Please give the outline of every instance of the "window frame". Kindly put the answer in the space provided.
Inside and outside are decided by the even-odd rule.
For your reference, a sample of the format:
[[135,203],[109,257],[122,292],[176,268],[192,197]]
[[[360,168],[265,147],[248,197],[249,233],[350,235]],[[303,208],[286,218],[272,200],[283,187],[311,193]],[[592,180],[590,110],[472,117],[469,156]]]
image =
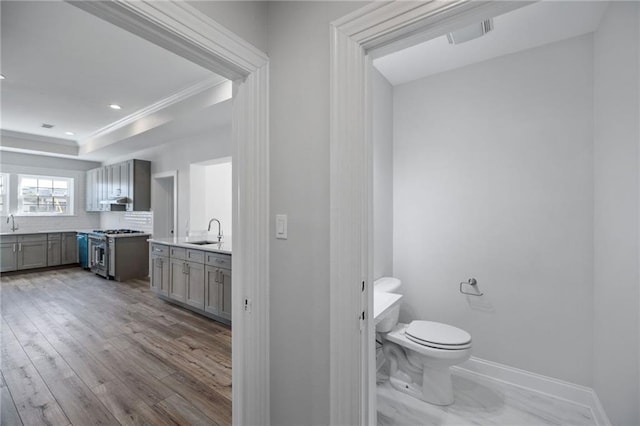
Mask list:
[[10,213],[10,173],[0,173],[0,215],[4,216],[8,216]]
[[[75,216],[75,178],[66,176],[59,176],[39,174],[17,174],[17,180],[15,189],[16,197],[16,209],[15,216],[19,216],[40,217],[44,216],[53,217]],[[67,207],[66,212],[60,213],[53,211],[24,212],[24,197],[22,191],[22,183],[24,179],[32,179],[43,180],[47,179],[53,181],[67,181],[67,196],[57,198],[67,198]],[[56,198],[53,194],[54,187],[52,183],[52,197]]]

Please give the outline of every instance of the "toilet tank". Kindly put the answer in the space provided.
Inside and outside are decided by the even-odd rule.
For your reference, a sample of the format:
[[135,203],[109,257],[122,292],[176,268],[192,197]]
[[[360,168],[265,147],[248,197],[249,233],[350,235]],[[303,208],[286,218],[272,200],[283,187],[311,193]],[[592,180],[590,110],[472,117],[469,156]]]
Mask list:
[[377,291],[389,293],[396,293],[402,284],[400,280],[396,278],[392,277],[383,277],[374,281],[374,291]]

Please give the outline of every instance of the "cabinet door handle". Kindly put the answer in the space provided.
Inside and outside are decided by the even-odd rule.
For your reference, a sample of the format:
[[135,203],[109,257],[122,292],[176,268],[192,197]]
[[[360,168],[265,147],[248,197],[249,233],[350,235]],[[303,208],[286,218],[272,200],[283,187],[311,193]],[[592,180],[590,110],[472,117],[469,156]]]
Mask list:
[[220,283],[222,283],[222,271],[218,269],[217,272],[218,278],[217,282]]
[[22,251],[22,243],[19,243],[18,246],[18,251]]
[[16,245],[14,242],[13,247],[13,252],[16,252]]

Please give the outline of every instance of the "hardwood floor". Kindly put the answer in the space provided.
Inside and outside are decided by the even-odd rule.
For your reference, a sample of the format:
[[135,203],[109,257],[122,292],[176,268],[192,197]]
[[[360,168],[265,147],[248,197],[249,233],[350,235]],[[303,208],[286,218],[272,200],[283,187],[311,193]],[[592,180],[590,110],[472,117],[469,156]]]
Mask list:
[[231,328],[160,300],[149,289],[148,280],[133,280],[121,283],[105,280],[79,268],[72,268],[0,277],[1,325],[0,357],[1,425],[118,425],[185,425],[231,425]]

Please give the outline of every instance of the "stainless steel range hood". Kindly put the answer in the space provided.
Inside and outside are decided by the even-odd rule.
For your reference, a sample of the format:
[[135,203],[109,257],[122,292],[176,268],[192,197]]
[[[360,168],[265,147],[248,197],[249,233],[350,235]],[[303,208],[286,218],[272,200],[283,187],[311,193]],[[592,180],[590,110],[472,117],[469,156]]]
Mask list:
[[99,204],[107,206],[109,211],[126,211],[126,205],[131,201],[126,197],[115,197],[104,200],[100,200]]

